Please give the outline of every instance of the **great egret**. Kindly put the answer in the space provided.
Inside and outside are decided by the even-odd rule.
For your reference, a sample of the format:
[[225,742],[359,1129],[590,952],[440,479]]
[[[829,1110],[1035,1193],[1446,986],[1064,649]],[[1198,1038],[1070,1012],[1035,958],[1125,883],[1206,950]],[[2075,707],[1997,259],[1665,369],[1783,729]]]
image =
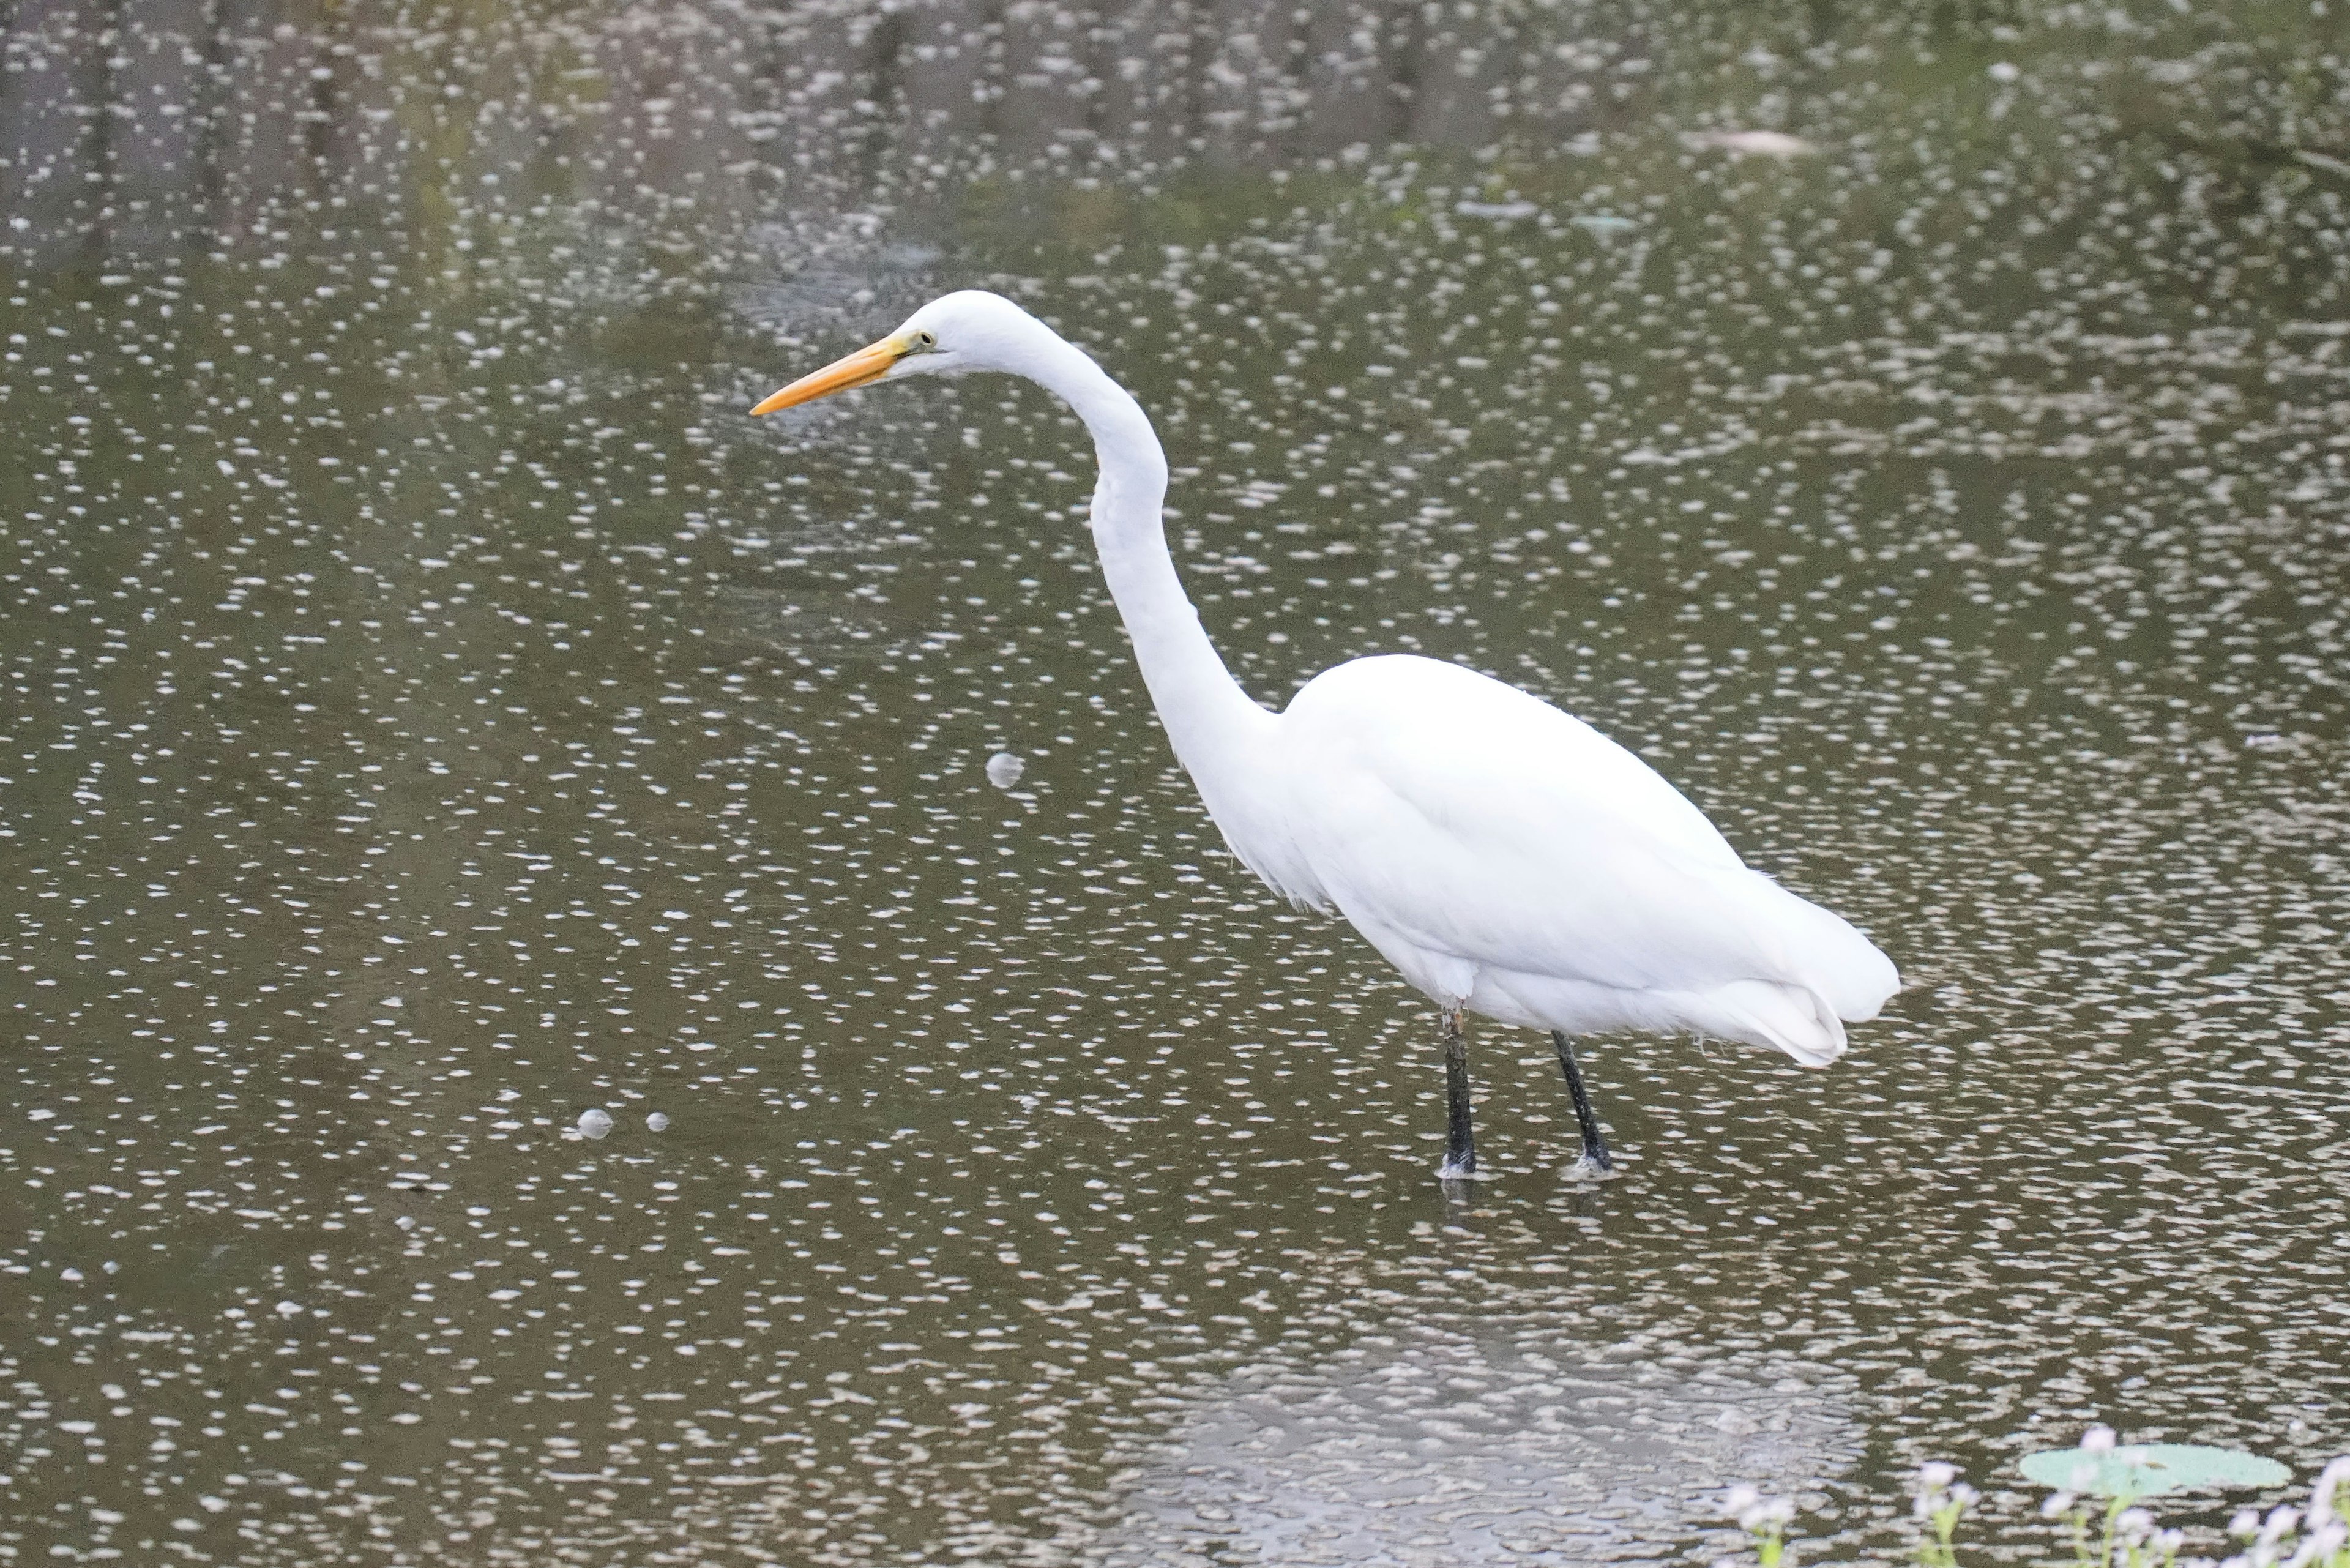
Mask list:
[[1449,1137],[1440,1179],[1476,1175],[1463,1012],[1550,1031],[1581,1129],[1581,1173],[1604,1177],[1613,1167],[1570,1043],[1575,1035],[1622,1027],[1691,1033],[1775,1047],[1805,1066],[1825,1066],[1846,1048],[1844,1023],[1871,1019],[1900,983],[1892,962],[1851,925],[1748,867],[1698,808],[1633,754],[1538,698],[1456,665],[1406,654],[1358,658],[1316,676],[1277,714],[1248,697],[1214,651],[1173,569],[1161,523],[1169,467],[1146,413],[1091,358],[1011,301],[983,291],[960,291],[928,303],[889,336],[780,389],[750,410],[759,416],[847,389],[920,374],[993,370],[1027,377],[1065,400],[1090,431],[1099,465],[1090,519],[1103,573],[1170,744],[1234,854],[1274,890],[1301,907],[1337,912],[1439,1007],[1447,1059]]

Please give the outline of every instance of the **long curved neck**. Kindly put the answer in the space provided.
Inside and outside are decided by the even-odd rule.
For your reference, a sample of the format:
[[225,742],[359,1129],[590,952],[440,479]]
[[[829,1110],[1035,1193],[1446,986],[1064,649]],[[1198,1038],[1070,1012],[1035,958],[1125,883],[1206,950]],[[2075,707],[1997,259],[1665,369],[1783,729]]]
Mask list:
[[1240,688],[1212,647],[1180,584],[1166,544],[1160,511],[1169,478],[1166,459],[1147,416],[1137,401],[1079,349],[1047,333],[1024,372],[1064,400],[1086,424],[1096,444],[1099,474],[1091,509],[1091,524],[1105,580],[1128,632],[1142,676],[1178,758],[1201,789],[1211,814],[1224,819],[1218,795],[1274,720]]

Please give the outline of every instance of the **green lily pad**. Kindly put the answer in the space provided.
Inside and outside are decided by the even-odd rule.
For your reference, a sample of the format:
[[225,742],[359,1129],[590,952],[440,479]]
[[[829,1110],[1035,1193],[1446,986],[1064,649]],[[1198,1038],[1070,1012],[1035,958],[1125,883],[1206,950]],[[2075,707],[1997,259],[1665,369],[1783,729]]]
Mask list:
[[[2199,1445],[2157,1444],[2119,1446],[2101,1455],[2078,1449],[2043,1450],[2025,1457],[2018,1466],[2028,1479],[2048,1488],[2106,1497],[2139,1498],[2185,1490],[2272,1487],[2290,1480],[2291,1471],[2282,1463],[2250,1453]],[[2074,1480],[2085,1467],[2090,1473],[2085,1485]]]

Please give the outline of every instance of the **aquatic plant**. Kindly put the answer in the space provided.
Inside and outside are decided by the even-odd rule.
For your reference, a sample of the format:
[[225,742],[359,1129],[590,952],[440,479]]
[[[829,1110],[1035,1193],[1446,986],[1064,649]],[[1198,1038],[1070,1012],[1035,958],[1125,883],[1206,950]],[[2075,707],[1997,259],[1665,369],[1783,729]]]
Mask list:
[[1925,1533],[1918,1545],[1918,1559],[1925,1568],[1957,1568],[1954,1541],[1957,1524],[1979,1496],[1975,1489],[1960,1480],[1956,1466],[1934,1460],[1919,1468],[1911,1511]]
[[1738,1522],[1752,1542],[1760,1568],[1781,1568],[1785,1548],[1785,1531],[1794,1515],[1794,1506],[1791,1499],[1765,1497],[1752,1486],[1743,1485],[1731,1489],[1722,1501],[1725,1513]]
[[[2092,1426],[2077,1448],[2033,1454],[2020,1466],[2029,1478],[2054,1487],[2040,1506],[2041,1517],[2068,1525],[2072,1560],[2048,1568],[2350,1568],[2350,1455],[2332,1460],[2316,1478],[2306,1506],[2239,1511],[2228,1532],[2242,1549],[2226,1559],[2180,1558],[2187,1536],[2179,1528],[2163,1528],[2144,1500],[2174,1491],[2281,1484],[2291,1473],[2276,1462],[2237,1451],[2185,1445],[2121,1445],[2112,1428]],[[1958,1528],[1981,1498],[1953,1465],[1936,1460],[1920,1467],[1914,1484],[1911,1513],[1918,1530],[1912,1552],[1920,1568],[1958,1568]],[[1796,1513],[1792,1501],[1741,1485],[1724,1495],[1722,1511],[1745,1532],[1760,1568],[1779,1568],[1790,1561],[1787,1532]],[[1732,1568],[1736,1559],[1721,1559],[1714,1568]]]
[[2106,1497],[2144,1498],[2178,1490],[2278,1486],[2290,1480],[2290,1470],[2274,1460],[2241,1451],[2199,1445],[2160,1444],[2122,1445],[2114,1430],[2100,1424],[2091,1427],[2076,1448],[2039,1451],[2022,1459],[2017,1467],[2027,1478],[2054,1489]]

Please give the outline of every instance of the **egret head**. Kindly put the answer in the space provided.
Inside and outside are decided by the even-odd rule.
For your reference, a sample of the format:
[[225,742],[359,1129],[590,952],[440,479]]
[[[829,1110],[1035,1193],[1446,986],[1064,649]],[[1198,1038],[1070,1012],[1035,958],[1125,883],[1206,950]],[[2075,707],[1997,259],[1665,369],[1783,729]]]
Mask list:
[[985,291],[969,290],[948,294],[922,306],[894,331],[868,346],[797,380],[759,402],[750,411],[755,417],[795,406],[840,391],[912,375],[1024,369],[1023,350],[1051,333],[1013,301]]

